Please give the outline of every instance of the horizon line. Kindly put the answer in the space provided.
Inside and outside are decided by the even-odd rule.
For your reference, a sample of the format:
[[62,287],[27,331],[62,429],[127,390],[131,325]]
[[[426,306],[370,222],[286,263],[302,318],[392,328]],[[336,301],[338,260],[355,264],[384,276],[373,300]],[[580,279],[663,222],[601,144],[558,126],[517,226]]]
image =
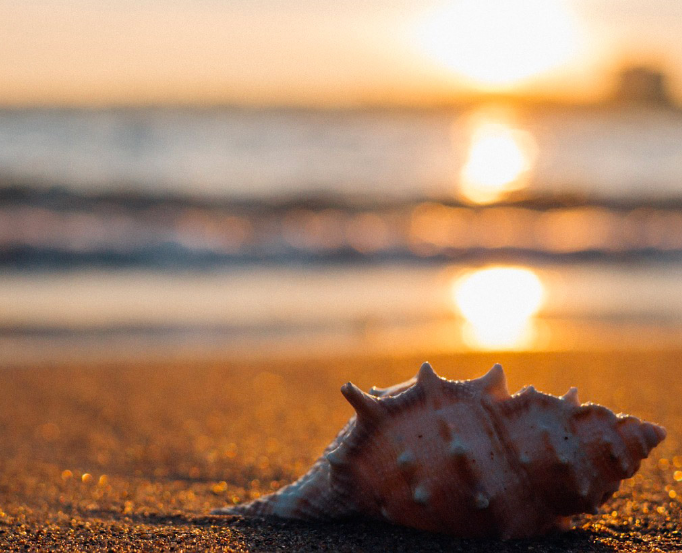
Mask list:
[[205,100],[197,98],[182,100],[177,99],[123,100],[110,99],[106,100],[74,101],[65,100],[14,102],[0,101],[0,111],[59,110],[86,110],[129,109],[133,110],[156,109],[226,109],[264,111],[276,110],[313,111],[417,110],[415,111],[461,108],[465,109],[483,105],[496,104],[506,104],[519,107],[614,108],[630,107],[641,108],[658,108],[676,110],[682,109],[682,103],[671,97],[668,102],[657,102],[620,99],[610,95],[589,99],[573,99],[551,96],[531,96],[512,93],[479,93],[446,98],[437,97],[421,100],[401,99],[363,100],[346,102],[293,100],[287,101]]

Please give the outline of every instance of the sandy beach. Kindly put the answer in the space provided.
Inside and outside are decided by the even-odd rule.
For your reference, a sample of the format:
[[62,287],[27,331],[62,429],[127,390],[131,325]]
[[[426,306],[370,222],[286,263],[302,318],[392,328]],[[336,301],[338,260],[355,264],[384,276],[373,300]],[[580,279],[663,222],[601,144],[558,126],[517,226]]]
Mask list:
[[393,384],[412,376],[426,356],[310,359],[273,361],[180,362],[147,364],[43,366],[0,370],[0,550],[9,551],[531,551],[541,552],[682,551],[682,401],[682,351],[653,352],[519,353],[427,356],[438,372],[447,378],[461,379],[479,376],[495,362],[504,364],[511,392],[528,383],[547,393],[562,394],[572,385],[579,386],[581,401],[593,401],[666,426],[669,436],[598,515],[576,516],[574,530],[561,535],[505,543],[464,540],[362,521],[333,524],[312,524],[208,515],[212,509],[265,494],[294,480],[306,470],[353,412],[338,390],[349,379],[363,388]]

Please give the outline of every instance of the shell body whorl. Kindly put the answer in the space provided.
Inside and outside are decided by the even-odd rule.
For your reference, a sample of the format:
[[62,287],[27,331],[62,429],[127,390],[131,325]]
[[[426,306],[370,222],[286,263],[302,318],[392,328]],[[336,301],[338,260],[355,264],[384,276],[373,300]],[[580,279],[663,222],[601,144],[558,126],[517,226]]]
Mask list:
[[307,520],[325,520],[361,516],[421,529],[464,537],[499,537],[505,539],[533,536],[569,527],[567,516],[584,512],[594,512],[618,489],[621,480],[631,477],[652,449],[665,438],[665,429],[630,416],[616,415],[603,406],[579,403],[575,388],[560,398],[538,392],[529,386],[510,396],[501,366],[496,365],[482,378],[468,381],[449,381],[438,376],[426,362],[414,379],[385,389],[372,389],[368,395],[349,382],[340,390],[357,412],[311,468],[301,479],[269,496],[214,512],[255,516],[274,516]]

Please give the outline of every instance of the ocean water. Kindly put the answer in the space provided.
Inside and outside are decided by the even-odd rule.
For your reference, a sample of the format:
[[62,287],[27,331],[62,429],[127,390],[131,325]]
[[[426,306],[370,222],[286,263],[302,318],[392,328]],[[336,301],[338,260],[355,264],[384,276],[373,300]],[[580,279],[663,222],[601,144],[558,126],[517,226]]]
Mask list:
[[42,187],[59,185],[80,194],[127,190],[139,194],[177,194],[199,197],[238,199],[296,198],[317,193],[342,196],[365,195],[378,198],[448,196],[456,193],[457,176],[466,158],[473,127],[484,120],[528,132],[539,152],[527,187],[535,193],[580,193],[590,198],[623,199],[679,198],[682,192],[682,112],[664,109],[554,108],[515,110],[487,106],[469,110],[397,111],[338,111],[201,109],[41,110],[0,111],[0,177]]
[[[678,348],[682,339],[682,265],[666,263],[624,267],[592,262],[537,266],[512,264],[513,268],[531,271],[542,284],[544,298],[537,314],[504,327],[491,340],[474,340],[455,294],[463,278],[490,265],[452,264],[439,265],[391,264],[383,266],[255,266],[202,271],[118,270],[87,269],[54,272],[0,271],[0,360],[4,365],[46,363],[85,358],[100,361],[115,361],[121,358],[184,358],[268,357],[284,355],[311,356],[384,353],[400,354],[498,349],[564,350]],[[483,324],[495,326],[511,306],[524,310],[524,291],[501,283],[505,296],[493,309],[483,313]],[[499,290],[490,289],[491,296],[498,298]]]
[[[531,111],[487,106],[470,110],[395,111],[331,111],[210,109],[33,110],[0,112],[0,353],[1,362],[57,361],[72,356],[152,355],[307,352],[314,353],[501,348],[668,347],[680,344],[682,332],[682,114],[665,109],[567,108],[547,107]],[[543,301],[522,323],[534,327],[524,340],[485,344],[471,339],[470,322],[456,300],[459,278],[483,268],[512,266],[527,271],[541,282]],[[475,205],[458,188],[482,124],[533,144],[514,191],[487,205]],[[504,148],[483,159],[483,168],[504,166]],[[510,289],[507,296],[522,297],[526,290]]]

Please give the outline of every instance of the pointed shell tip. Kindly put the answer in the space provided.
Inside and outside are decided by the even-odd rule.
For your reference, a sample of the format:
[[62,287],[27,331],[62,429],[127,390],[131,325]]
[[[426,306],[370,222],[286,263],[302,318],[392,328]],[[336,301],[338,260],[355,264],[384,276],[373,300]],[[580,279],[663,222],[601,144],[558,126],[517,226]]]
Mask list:
[[424,362],[421,366],[418,373],[417,378],[417,383],[422,386],[430,388],[439,384],[441,380],[439,376],[435,372],[430,363]]
[[576,387],[572,387],[560,398],[563,400],[574,406],[580,406],[581,404],[578,397],[578,391]]
[[642,424],[644,437],[646,441],[648,446],[652,449],[665,439],[667,435],[667,431],[661,426],[651,423],[644,422]]
[[370,395],[365,393],[352,383],[348,382],[340,389],[343,395],[355,410],[359,419],[374,419],[379,417],[381,413],[381,408],[376,398]]
[[500,364],[495,364],[486,374],[477,380],[485,391],[486,390],[491,395],[501,399],[504,399],[510,396],[507,388],[506,377],[503,369]]

